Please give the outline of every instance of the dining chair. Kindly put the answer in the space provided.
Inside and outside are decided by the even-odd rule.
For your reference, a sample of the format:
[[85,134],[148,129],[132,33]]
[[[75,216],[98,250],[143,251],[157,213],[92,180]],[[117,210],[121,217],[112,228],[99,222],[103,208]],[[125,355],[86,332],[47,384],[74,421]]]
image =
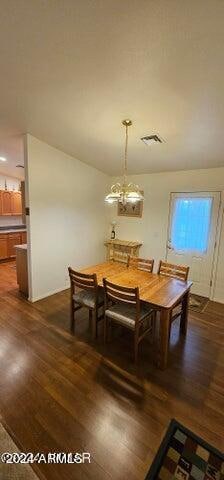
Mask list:
[[144,271],[151,273],[152,273],[154,264],[154,259],[145,259],[134,256],[130,256],[129,254],[128,261],[128,266],[132,268],[135,268],[139,270]]
[[[174,278],[183,281],[187,282],[189,272],[189,268],[188,266],[178,265],[173,264],[162,261],[160,261],[159,264],[158,270],[158,274],[164,276]],[[182,316],[183,313],[182,302],[181,300],[174,308],[171,313],[170,319],[169,334],[170,338],[171,328],[173,321]]]
[[75,271],[70,267],[68,268],[70,280],[70,304],[71,326],[71,330],[74,334],[75,328],[75,312],[83,307],[87,308],[89,311],[89,321],[92,325],[92,336],[94,340],[97,336],[97,324],[100,319],[103,318],[103,315],[99,316],[99,308],[103,306],[104,302],[104,296],[103,289],[100,289],[97,282],[97,278],[96,274],[86,274]]
[[139,287],[133,288],[120,286],[110,282],[103,278],[104,290],[104,343],[107,343],[108,331],[109,325],[114,322],[134,332],[134,357],[135,363],[137,363],[138,357],[138,352],[139,344],[148,333],[153,333],[153,310],[145,304],[141,304],[139,296]]
[[160,259],[158,270],[158,274],[178,279],[185,281],[187,281],[189,272],[189,267],[187,266],[173,264],[165,262],[161,260]]
[[110,256],[109,259],[112,261],[126,264],[127,266],[128,264],[128,254],[125,252],[117,250],[113,250],[110,252]]

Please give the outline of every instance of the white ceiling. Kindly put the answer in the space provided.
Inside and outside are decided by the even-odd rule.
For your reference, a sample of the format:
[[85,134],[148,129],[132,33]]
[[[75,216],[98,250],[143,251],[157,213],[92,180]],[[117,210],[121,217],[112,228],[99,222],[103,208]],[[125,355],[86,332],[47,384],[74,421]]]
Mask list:
[[[47,1],[27,0],[1,0],[0,58],[1,62],[0,93],[0,135],[2,139],[28,132],[67,153],[110,174],[120,173],[123,153],[124,132],[120,121],[127,116],[135,122],[130,132],[129,173],[136,173],[224,166],[224,47],[224,0],[218,0],[61,0]],[[139,140],[142,135],[158,133],[164,140],[164,144],[148,147]]]
[[18,178],[23,181],[24,177],[24,168],[17,168],[17,165],[24,165],[24,152],[23,139],[22,135],[16,135],[2,138],[0,136],[0,157],[4,157],[8,160],[5,162],[0,161],[0,175],[10,176]]

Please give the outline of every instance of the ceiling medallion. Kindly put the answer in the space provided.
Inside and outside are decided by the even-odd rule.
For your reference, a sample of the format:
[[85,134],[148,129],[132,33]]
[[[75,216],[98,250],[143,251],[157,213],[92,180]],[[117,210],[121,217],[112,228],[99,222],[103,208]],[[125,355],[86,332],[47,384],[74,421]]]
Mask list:
[[143,195],[138,185],[133,183],[128,183],[127,178],[127,161],[128,139],[128,129],[132,124],[131,120],[126,119],[121,122],[125,127],[125,148],[124,159],[123,178],[121,183],[112,184],[110,192],[105,198],[105,201],[110,204],[113,204],[120,201],[124,206],[127,202],[134,203],[144,200]]

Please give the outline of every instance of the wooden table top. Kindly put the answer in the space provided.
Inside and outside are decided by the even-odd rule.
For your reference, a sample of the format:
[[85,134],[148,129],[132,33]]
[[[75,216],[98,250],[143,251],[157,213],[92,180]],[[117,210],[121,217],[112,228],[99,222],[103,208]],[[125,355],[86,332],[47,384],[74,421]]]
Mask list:
[[137,241],[128,241],[116,239],[108,239],[103,243],[106,245],[113,245],[126,246],[131,247],[140,246],[143,244]]
[[172,308],[185,293],[190,289],[192,282],[188,282],[138,270],[130,267],[127,267],[121,263],[111,261],[89,267],[81,270],[84,273],[96,273],[99,286],[102,286],[102,279],[105,278],[110,281],[119,285],[129,287],[139,287],[140,299],[149,303],[159,308]]

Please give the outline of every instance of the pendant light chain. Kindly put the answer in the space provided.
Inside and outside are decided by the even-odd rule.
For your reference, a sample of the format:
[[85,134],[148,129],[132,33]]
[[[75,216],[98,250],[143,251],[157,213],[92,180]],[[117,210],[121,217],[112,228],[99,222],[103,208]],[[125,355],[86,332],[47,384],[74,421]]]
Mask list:
[[128,125],[126,123],[126,132],[125,149],[125,156],[124,160],[125,158],[124,167],[124,183],[126,183],[127,179],[127,158],[128,142]]
[[110,204],[115,204],[113,203],[118,202],[124,205],[130,203],[135,204],[135,203],[143,200],[144,196],[138,185],[134,183],[128,183],[127,169],[128,143],[128,127],[132,125],[132,121],[130,119],[126,119],[121,122],[125,127],[125,148],[124,155],[123,178],[123,183],[118,182],[112,185],[110,192],[106,196],[105,201]]

